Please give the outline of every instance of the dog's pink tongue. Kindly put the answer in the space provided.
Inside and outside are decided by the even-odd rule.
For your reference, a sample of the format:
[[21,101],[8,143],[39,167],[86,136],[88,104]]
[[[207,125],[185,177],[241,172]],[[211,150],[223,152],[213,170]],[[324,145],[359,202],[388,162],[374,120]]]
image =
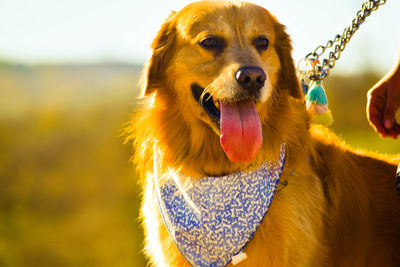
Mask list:
[[263,142],[261,123],[253,100],[247,100],[231,103],[226,103],[220,102],[221,112],[220,124],[221,132],[220,141],[223,149],[230,160],[236,162],[250,162],[255,158]]

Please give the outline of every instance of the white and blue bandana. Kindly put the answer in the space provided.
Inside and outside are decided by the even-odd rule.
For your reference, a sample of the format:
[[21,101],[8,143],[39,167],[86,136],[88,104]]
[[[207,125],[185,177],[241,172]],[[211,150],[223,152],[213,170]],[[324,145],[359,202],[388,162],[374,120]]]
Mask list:
[[282,144],[278,162],[274,164],[266,162],[255,171],[240,172],[220,177],[207,177],[193,180],[189,186],[184,190],[177,180],[178,174],[171,174],[164,184],[160,185],[156,182],[158,201],[161,213],[166,226],[177,247],[188,262],[194,266],[224,266],[231,262],[234,258],[243,253],[241,252],[253,236],[266,214],[270,205],[279,181],[285,162],[285,145]]

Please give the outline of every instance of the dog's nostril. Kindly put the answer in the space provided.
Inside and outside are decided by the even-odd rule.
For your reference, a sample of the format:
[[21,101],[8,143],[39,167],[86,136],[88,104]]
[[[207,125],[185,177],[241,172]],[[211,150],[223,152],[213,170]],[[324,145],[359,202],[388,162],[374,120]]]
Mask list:
[[260,84],[265,82],[266,78],[265,76],[258,76],[256,81],[258,82],[256,83],[260,83]]
[[266,79],[266,75],[263,70],[262,68],[254,66],[248,66],[240,68],[237,72],[236,71],[235,77],[237,81],[241,86],[243,88],[249,91],[254,91],[252,92],[259,90],[264,84]]

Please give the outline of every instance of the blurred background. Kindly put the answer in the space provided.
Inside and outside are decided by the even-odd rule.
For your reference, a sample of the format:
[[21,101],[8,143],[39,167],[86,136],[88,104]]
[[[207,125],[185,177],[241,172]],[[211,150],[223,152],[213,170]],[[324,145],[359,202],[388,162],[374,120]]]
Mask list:
[[[182,0],[156,1],[118,0],[112,1],[98,0],[70,1],[35,0],[0,0],[0,266],[145,266],[146,262],[141,252],[143,239],[138,219],[140,194],[133,167],[129,161],[132,151],[130,145],[124,145],[121,133],[135,107],[138,90],[138,80],[143,63],[150,54],[149,46],[164,18],[173,10],[178,10],[189,2]],[[366,91],[391,68],[400,45],[400,37],[398,33],[400,1],[389,1],[367,19],[348,46],[326,82],[326,89],[335,121],[332,129],[346,142],[355,148],[393,154],[400,152],[400,141],[382,140],[368,125],[365,113]],[[293,39],[293,57],[298,60],[342,31],[351,22],[363,1],[329,0],[266,0],[255,2],[269,9],[285,24]]]

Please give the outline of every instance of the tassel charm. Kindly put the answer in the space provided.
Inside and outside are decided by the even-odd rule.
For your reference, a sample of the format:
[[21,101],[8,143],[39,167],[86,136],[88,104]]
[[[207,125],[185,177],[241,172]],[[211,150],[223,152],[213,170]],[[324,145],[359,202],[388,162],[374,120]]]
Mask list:
[[327,97],[324,89],[322,85],[322,79],[326,78],[327,74],[323,68],[318,68],[320,63],[317,55],[311,55],[313,56],[317,56],[316,58],[311,58],[307,57],[299,61],[297,67],[301,84],[301,87],[306,99],[306,106],[307,110],[311,117],[311,122],[315,124],[321,124],[326,126],[330,126],[333,122],[332,112],[329,110],[328,105]]
[[328,107],[328,103],[325,91],[320,81],[314,81],[310,86],[306,95],[306,105],[308,113],[312,116],[312,123],[317,124],[321,124],[326,126],[330,126],[333,122],[332,114]]

